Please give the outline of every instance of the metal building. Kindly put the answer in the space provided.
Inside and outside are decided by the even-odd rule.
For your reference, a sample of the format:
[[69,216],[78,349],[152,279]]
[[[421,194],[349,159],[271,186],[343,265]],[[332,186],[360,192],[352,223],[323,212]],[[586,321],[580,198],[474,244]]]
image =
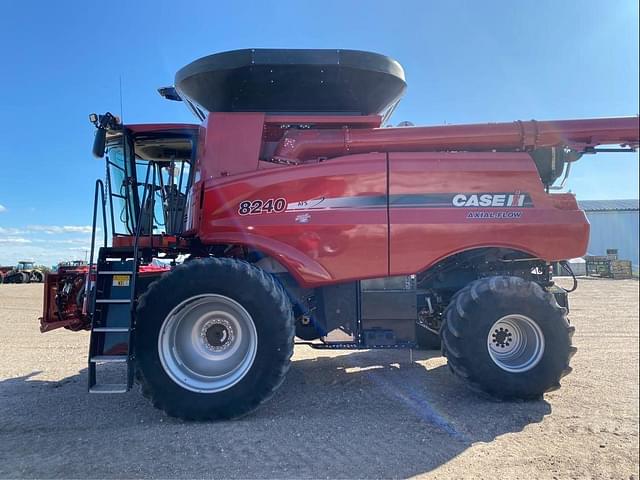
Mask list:
[[631,260],[634,272],[639,272],[639,227],[640,211],[638,198],[628,200],[587,200],[579,202],[580,206],[585,212],[591,225],[591,230],[588,249],[588,255],[605,255],[607,249],[617,249],[619,259],[626,260]]

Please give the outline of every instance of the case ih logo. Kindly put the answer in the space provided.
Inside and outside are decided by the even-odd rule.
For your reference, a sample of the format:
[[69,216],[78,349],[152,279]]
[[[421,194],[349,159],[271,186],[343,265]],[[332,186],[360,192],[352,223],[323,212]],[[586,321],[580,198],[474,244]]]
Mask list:
[[452,199],[453,206],[458,207],[502,207],[511,208],[515,207],[528,208],[533,206],[530,196],[526,193],[517,192],[513,193],[480,193],[468,194],[462,193],[454,195]]

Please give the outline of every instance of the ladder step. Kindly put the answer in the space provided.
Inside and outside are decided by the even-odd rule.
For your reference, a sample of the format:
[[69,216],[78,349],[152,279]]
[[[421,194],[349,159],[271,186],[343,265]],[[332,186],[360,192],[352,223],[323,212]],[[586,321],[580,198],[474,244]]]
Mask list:
[[129,275],[129,276],[133,275],[133,272],[131,271],[100,271],[96,273],[99,275]]
[[124,304],[131,303],[131,299],[96,299],[96,303],[103,304]]
[[111,333],[127,333],[130,331],[129,328],[125,327],[95,327],[92,332]]
[[122,393],[127,393],[128,389],[126,384],[103,384],[99,385],[94,385],[89,389],[89,393],[99,393],[103,394]]
[[128,359],[128,355],[98,355],[90,357],[90,362],[95,363],[101,362],[110,363],[126,363]]

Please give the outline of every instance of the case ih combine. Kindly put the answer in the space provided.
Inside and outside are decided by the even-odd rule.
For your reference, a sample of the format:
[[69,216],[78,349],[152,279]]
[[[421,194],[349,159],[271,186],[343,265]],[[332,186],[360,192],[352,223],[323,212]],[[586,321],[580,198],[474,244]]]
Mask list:
[[[638,118],[623,118],[424,127],[382,128],[406,88],[402,67],[394,60],[372,53],[343,50],[241,50],[204,57],[178,71],[174,87],[159,89],[167,99],[184,101],[202,124],[122,124],[111,114],[90,117],[97,127],[93,153],[106,157],[107,180],[96,184],[94,219],[105,236],[90,272],[64,271],[47,277],[42,331],[60,327],[92,330],[89,351],[89,392],[103,393],[127,392],[136,377],[145,395],[170,415],[191,419],[231,418],[247,413],[269,398],[283,381],[289,366],[295,340],[319,349],[360,349],[441,347],[453,373],[473,388],[501,398],[535,398],[555,388],[570,369],[572,327],[567,320],[567,292],[553,284],[549,264],[585,254],[590,226],[572,194],[551,192],[581,155],[607,151],[631,151],[639,145]],[[167,272],[141,271],[158,258],[186,260]],[[119,384],[107,378],[121,372]]]

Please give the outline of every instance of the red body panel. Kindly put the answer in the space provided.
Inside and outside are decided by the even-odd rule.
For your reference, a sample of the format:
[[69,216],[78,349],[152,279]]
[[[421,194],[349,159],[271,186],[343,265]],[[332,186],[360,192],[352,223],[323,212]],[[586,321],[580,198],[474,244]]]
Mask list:
[[309,286],[353,279],[388,275],[388,228],[386,208],[364,209],[357,206],[340,208],[317,208],[313,210],[294,210],[275,213],[241,215],[237,212],[242,201],[263,200],[284,198],[288,204],[295,206],[300,202],[313,202],[323,198],[385,197],[387,189],[387,163],[385,154],[368,154],[339,158],[323,163],[295,166],[288,166],[233,176],[210,179],[206,182],[199,236],[204,244],[225,243],[252,245],[279,260],[302,283]]
[[[425,269],[448,255],[478,247],[497,246],[517,249],[547,260],[571,258],[585,254],[589,232],[588,222],[573,199],[546,194],[533,161],[527,153],[393,153],[352,155],[319,163],[290,166],[207,180],[199,236],[204,244],[233,243],[253,246],[277,259],[306,287],[351,280],[414,273]],[[512,208],[505,211],[521,211],[519,218],[468,219],[469,212],[504,211],[504,208],[462,208],[451,205],[387,208],[387,199],[405,195],[454,194],[458,192],[523,192],[529,195],[534,205],[529,208]],[[240,202],[284,198],[292,211],[243,215],[238,214]],[[297,203],[336,199],[354,199],[350,204],[295,210]],[[299,215],[309,215],[301,224]],[[372,202],[383,197],[383,203]]]
[[[207,180],[199,236],[204,244],[233,243],[253,246],[277,259],[306,287],[358,279],[415,273],[456,252],[478,247],[497,246],[514,248],[548,260],[571,258],[585,254],[589,233],[588,222],[573,200],[559,208],[553,198],[545,193],[534,163],[527,153],[391,153],[387,164],[387,154],[353,155],[315,164],[291,166]],[[387,208],[387,167],[389,196],[485,192],[527,192],[534,206],[522,210],[520,218],[482,219],[467,219],[468,212],[505,210],[493,208],[461,208],[451,205],[437,207]],[[294,210],[275,213],[239,215],[240,202],[284,198],[289,206],[321,199],[355,199],[351,206]],[[357,198],[366,199],[385,198],[384,204],[358,205]],[[301,224],[300,214],[308,216]]]
[[204,140],[199,158],[204,159],[200,163],[201,179],[214,177],[234,175],[240,173],[257,170],[260,151],[262,144],[262,136],[264,124],[264,113],[224,113],[218,112],[208,116],[204,126]]
[[[535,164],[528,154],[520,153],[393,153],[389,155],[390,195],[460,192],[527,192],[534,203],[532,208],[458,207],[451,204],[445,207],[432,208],[426,207],[390,208],[390,275],[409,274],[424,270],[438,261],[454,253],[479,247],[500,246],[523,251],[547,260],[574,258],[586,253],[589,231],[588,221],[573,199],[573,209],[558,210],[551,196],[544,192]],[[521,216],[517,218],[468,218],[469,212],[504,212],[518,212]]]

